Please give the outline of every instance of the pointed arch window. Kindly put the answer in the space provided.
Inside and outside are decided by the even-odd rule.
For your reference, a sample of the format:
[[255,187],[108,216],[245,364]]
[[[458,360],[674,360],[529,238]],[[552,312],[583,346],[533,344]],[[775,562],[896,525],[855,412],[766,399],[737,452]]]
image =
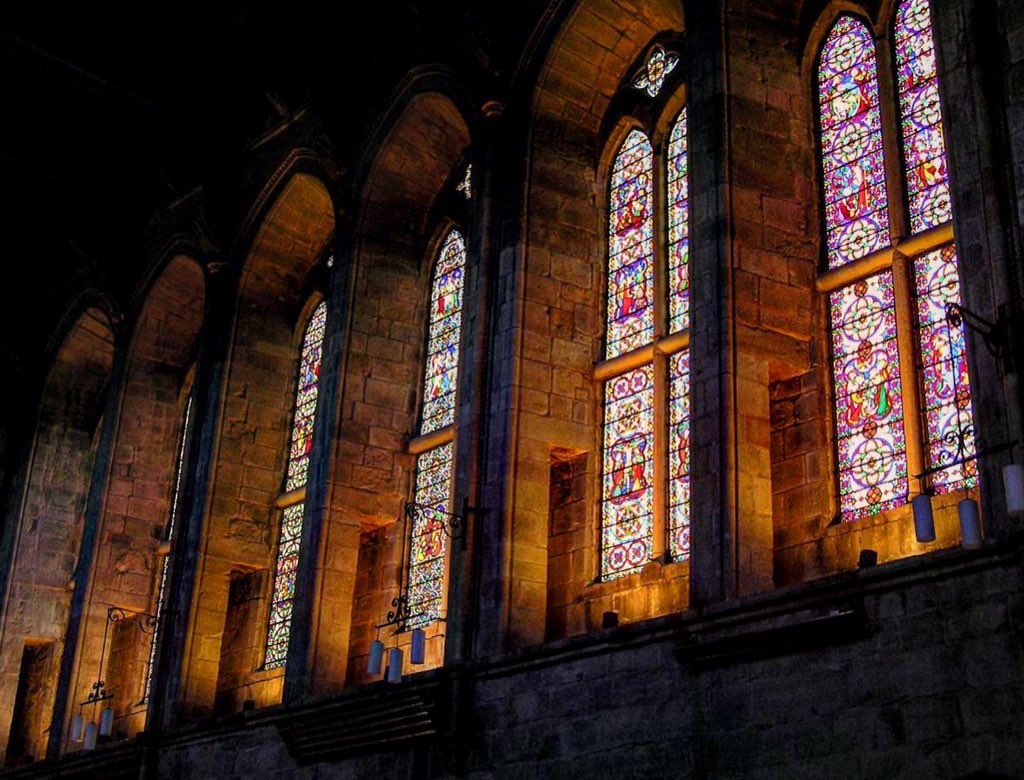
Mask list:
[[282,511],[264,657],[264,668],[280,667],[286,662],[303,521],[305,492],[313,438],[327,310],[326,302],[320,302],[313,311],[305,328],[302,342],[284,494],[277,499],[277,505]]
[[[900,506],[922,488],[917,477],[930,472],[930,487],[938,493],[975,486],[975,464],[961,462],[974,453],[973,427],[963,328],[946,319],[946,304],[960,302],[958,263],[953,242],[952,217],[929,0],[905,0],[898,6],[893,29],[901,133],[898,138],[883,127],[878,66],[874,40],[866,24],[851,16],[840,16],[824,42],[817,68],[820,136],[828,271],[819,278],[819,288],[829,294],[839,488],[839,517],[847,522]],[[902,166],[907,202],[891,202],[887,171],[897,178]],[[903,165],[890,169],[885,150],[899,148]],[[893,233],[909,236],[894,242]]]
[[426,360],[424,372],[422,410],[418,436],[410,444],[410,450],[417,455],[413,500],[422,509],[415,514],[409,530],[409,551],[407,567],[408,628],[427,626],[444,616],[448,546],[442,518],[451,508],[455,428],[455,407],[458,383],[466,248],[462,234],[454,228],[449,231],[441,245],[432,273]]
[[[612,167],[609,195],[608,254],[605,360],[597,365],[594,376],[604,382],[601,509],[600,578],[608,581],[637,571],[650,561],[667,553],[667,560],[686,560],[689,555],[689,366],[688,191],[687,122],[685,107],[674,121],[669,136],[664,170],[656,173],[654,149],[645,133],[634,128],[620,146]],[[655,193],[655,176],[664,176],[667,204],[657,204]],[[657,241],[659,228],[668,235],[664,243]]]

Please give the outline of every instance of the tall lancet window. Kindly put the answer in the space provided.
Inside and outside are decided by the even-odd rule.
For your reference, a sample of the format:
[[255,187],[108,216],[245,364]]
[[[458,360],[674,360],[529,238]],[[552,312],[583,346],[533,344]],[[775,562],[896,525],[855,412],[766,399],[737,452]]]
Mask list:
[[174,539],[179,517],[179,508],[184,476],[187,446],[189,440],[193,394],[190,392],[187,398],[180,430],[181,432],[175,463],[172,501],[162,547],[163,558],[160,570],[154,614],[154,621],[144,687],[142,703],[148,703],[151,692],[160,632],[160,619],[163,611]]
[[[918,476],[932,470],[931,484],[938,493],[975,484],[975,465],[959,463],[973,452],[973,428],[962,326],[947,320],[946,303],[959,303],[959,285],[928,0],[905,0],[898,8],[894,32],[902,134],[899,140],[883,127],[875,42],[865,23],[845,15],[834,24],[824,44],[817,69],[828,270],[819,280],[819,287],[829,293],[839,487],[839,516],[848,522],[905,504]],[[890,202],[887,170],[886,142],[902,141],[908,207]],[[909,237],[893,242],[894,233]]]
[[326,301],[316,306],[305,328],[302,343],[285,488],[277,503],[282,509],[264,660],[264,668],[271,668],[283,665],[286,661],[300,548],[305,492],[312,444],[327,312]]
[[[686,142],[687,119],[684,108],[673,124],[667,143],[664,171],[655,171],[654,150],[646,134],[634,128],[622,143],[612,167],[609,196],[608,253],[605,360],[596,366],[595,376],[604,382],[604,415],[602,445],[601,536],[600,578],[608,581],[637,571],[650,561],[663,555],[669,560],[685,560],[689,555],[689,297],[688,162]],[[667,204],[656,203],[655,175],[664,177]],[[660,230],[668,235],[664,244],[656,239]]]
[[413,501],[421,507],[410,527],[407,595],[408,601],[409,627],[426,626],[444,615],[446,572],[448,546],[441,513],[450,512],[453,472],[455,405],[457,392],[466,252],[463,235],[453,228],[443,242],[434,266],[432,279],[421,421],[417,441],[423,448],[418,447]]

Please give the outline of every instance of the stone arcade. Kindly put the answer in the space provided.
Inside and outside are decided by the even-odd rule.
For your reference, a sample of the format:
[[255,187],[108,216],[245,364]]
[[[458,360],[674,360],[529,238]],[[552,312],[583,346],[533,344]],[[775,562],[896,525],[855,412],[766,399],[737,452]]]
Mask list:
[[1024,525],[1005,481],[1024,460],[1024,235],[1024,5],[1018,0],[447,0],[332,9],[273,1],[249,8],[166,7],[151,26],[113,9],[16,10],[0,36],[9,102],[0,165],[10,195],[2,217],[8,252],[0,350],[5,402],[0,413],[0,736],[5,777],[1018,777],[1024,775]]

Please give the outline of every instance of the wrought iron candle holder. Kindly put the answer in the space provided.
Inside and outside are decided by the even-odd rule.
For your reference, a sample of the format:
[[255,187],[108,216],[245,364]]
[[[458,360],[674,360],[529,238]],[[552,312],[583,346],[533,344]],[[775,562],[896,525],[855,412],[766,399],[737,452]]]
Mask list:
[[97,736],[111,736],[113,724],[113,709],[108,706],[103,709],[98,728],[93,714],[86,725],[84,713],[85,707],[94,707],[102,702],[111,701],[114,697],[114,692],[108,689],[103,673],[110,628],[114,624],[124,621],[130,621],[135,623],[143,635],[152,635],[158,621],[157,616],[150,614],[130,615],[124,608],[109,606],[106,614],[99,665],[97,676],[86,699],[79,703],[79,712],[72,721],[70,736],[72,742],[83,741],[83,746],[87,751],[95,748]]

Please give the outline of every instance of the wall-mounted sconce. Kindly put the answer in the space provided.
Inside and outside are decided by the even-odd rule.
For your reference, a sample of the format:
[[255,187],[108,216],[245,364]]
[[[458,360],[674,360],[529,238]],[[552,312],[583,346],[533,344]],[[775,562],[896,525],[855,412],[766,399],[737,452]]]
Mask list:
[[424,520],[440,525],[445,534],[454,540],[461,540],[465,550],[465,539],[466,521],[469,515],[477,515],[486,514],[486,509],[469,506],[468,497],[463,501],[462,512],[457,514],[446,511],[438,506],[433,506],[410,501],[405,503],[404,512],[406,519],[411,522],[416,522]]
[[[408,613],[408,598],[403,594],[393,599],[391,603],[393,609],[388,612],[386,621],[376,626],[378,636],[371,645],[367,668],[367,673],[373,675],[380,674],[386,646],[380,639],[380,630],[394,625],[396,634],[407,630],[407,622],[422,616]],[[388,652],[388,660],[385,678],[389,683],[401,683],[404,652],[401,648],[395,647]],[[425,630],[418,626],[411,629],[410,664],[421,665],[425,662]]]
[[[102,702],[110,702],[114,696],[113,691],[108,691],[103,676],[103,670],[110,628],[114,624],[126,620],[135,623],[143,635],[151,635],[157,623],[157,616],[149,614],[130,616],[123,608],[110,606],[107,611],[101,648],[100,660],[97,677],[86,700],[79,702],[79,713],[73,718],[70,729],[69,738],[72,743],[82,742],[84,750],[93,750],[96,746],[98,736],[111,736],[114,718],[114,711],[109,705],[104,707],[100,714],[99,725],[95,720],[95,707]],[[93,707],[86,722],[85,707]]]

